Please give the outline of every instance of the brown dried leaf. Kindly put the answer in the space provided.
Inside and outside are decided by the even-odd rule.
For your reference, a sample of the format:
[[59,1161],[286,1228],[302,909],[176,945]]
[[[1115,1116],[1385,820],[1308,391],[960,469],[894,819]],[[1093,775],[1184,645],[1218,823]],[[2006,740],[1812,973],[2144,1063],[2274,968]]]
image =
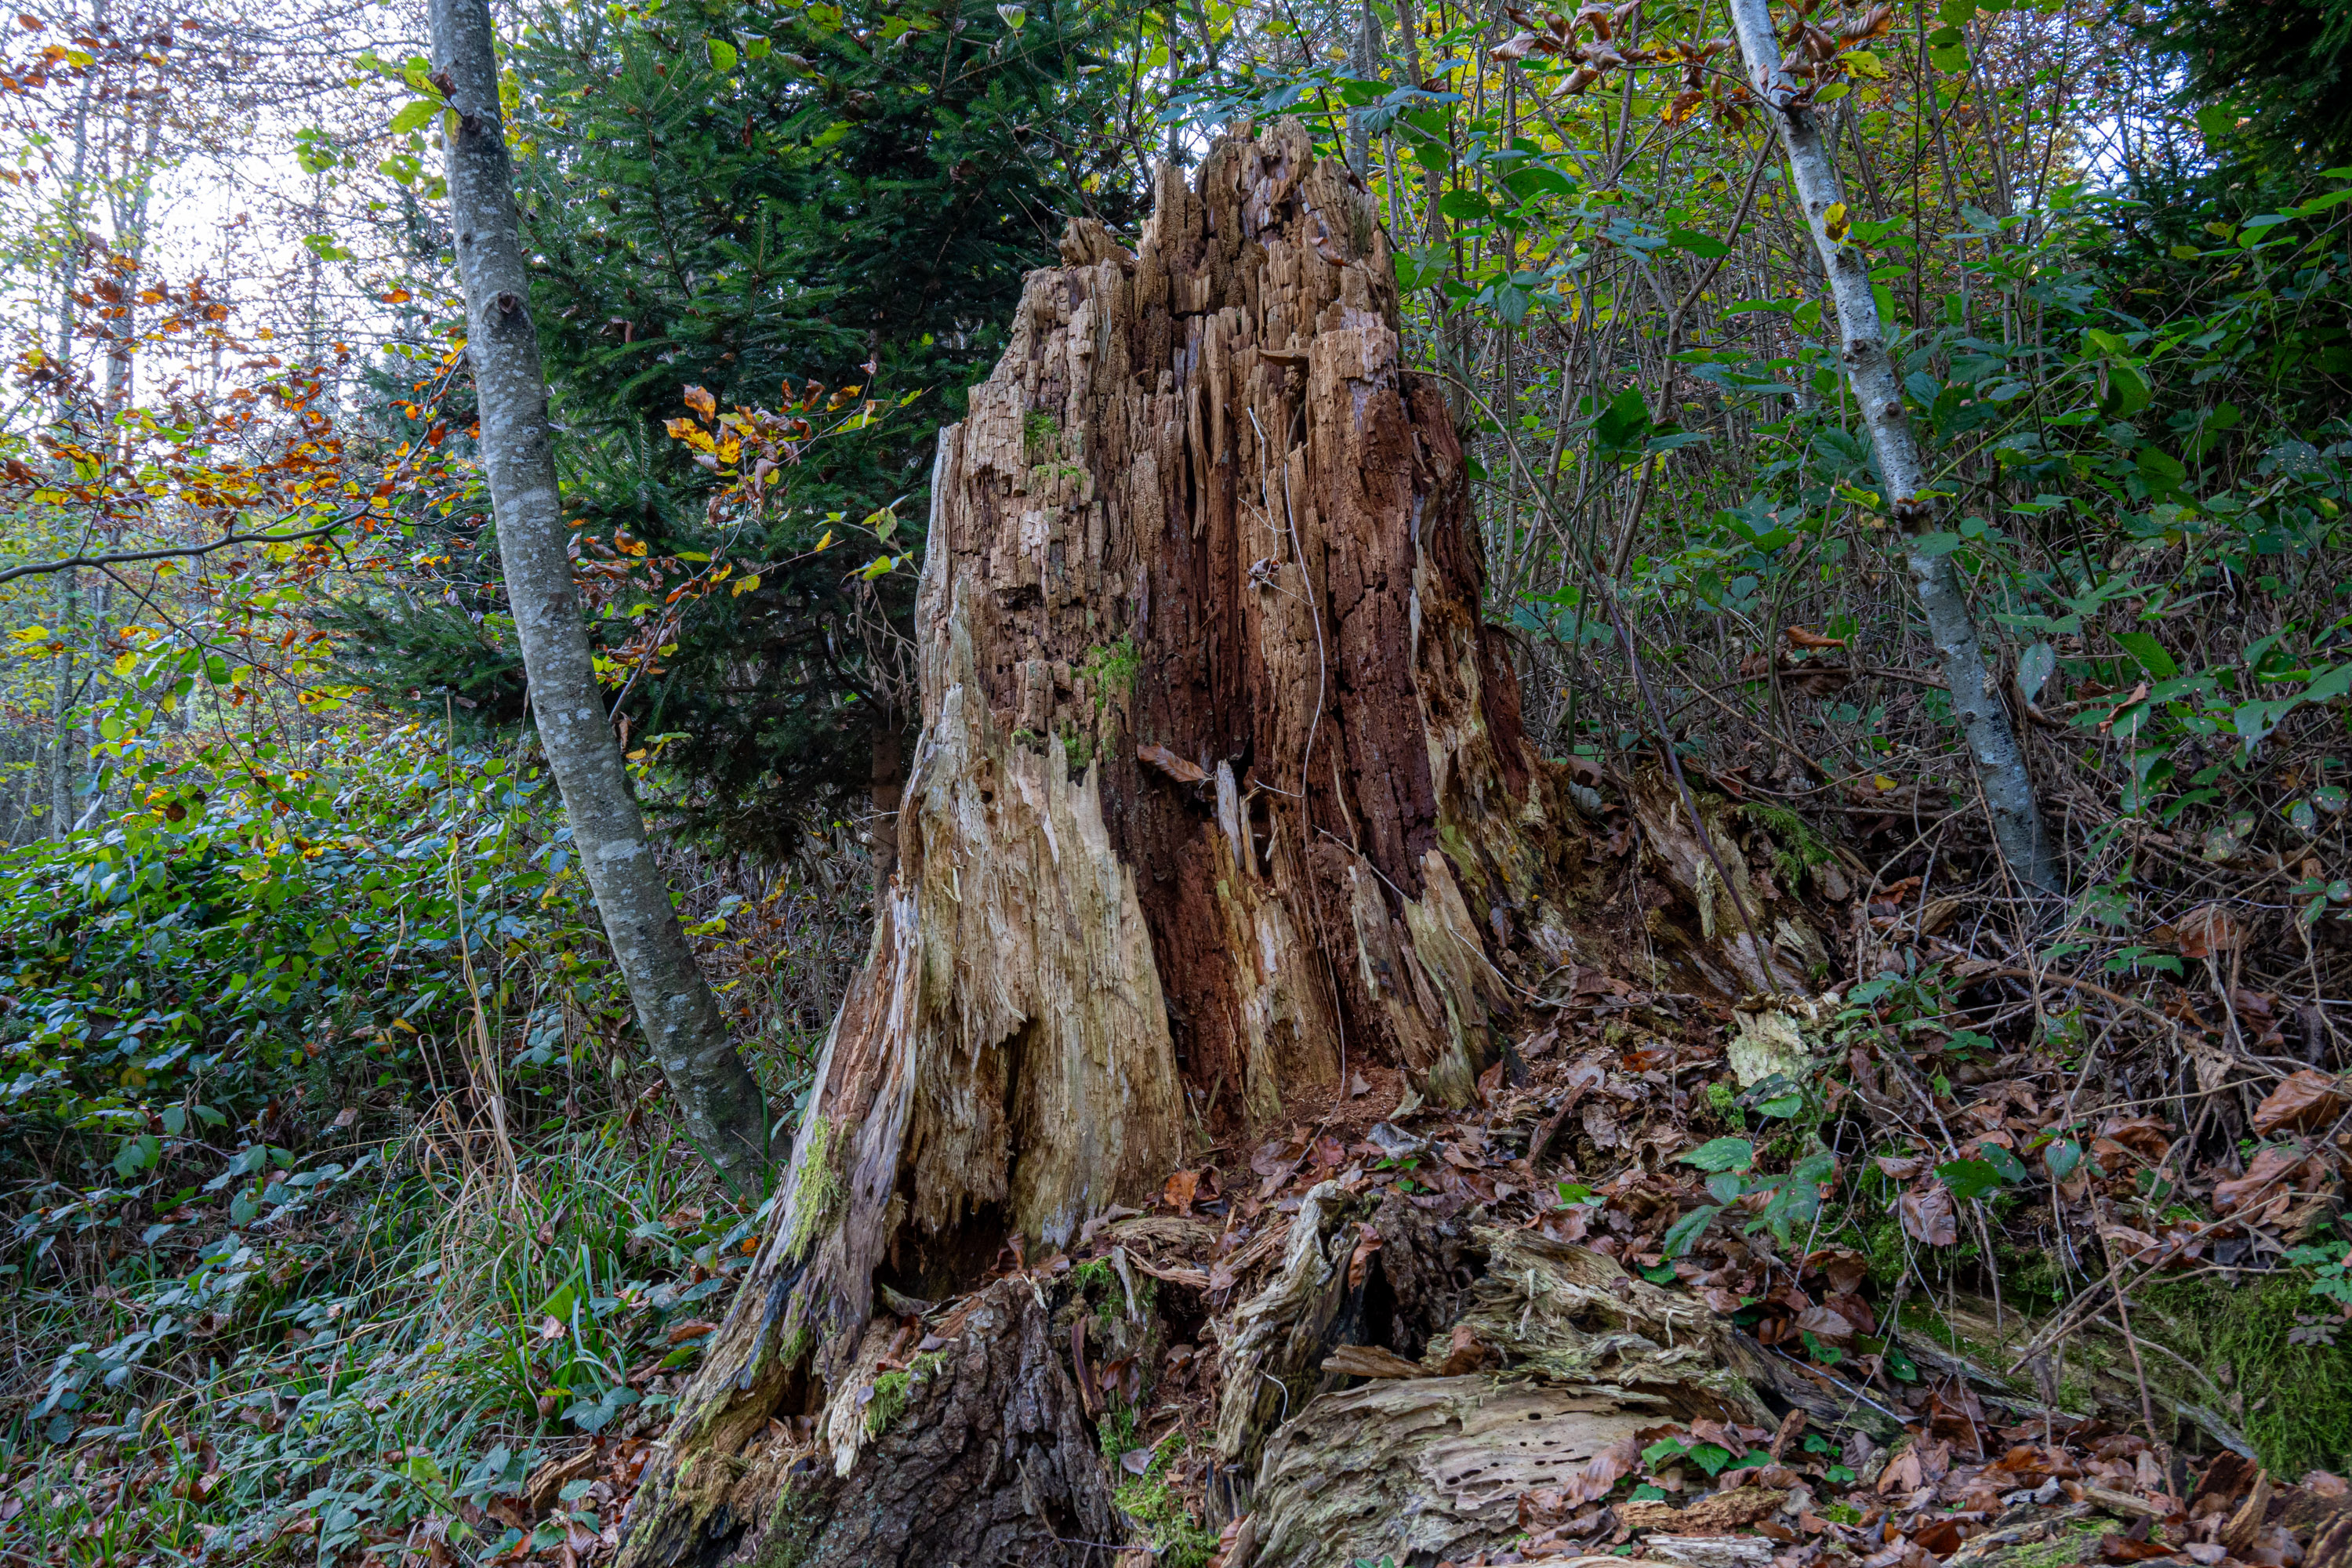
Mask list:
[[2150,934],[2155,942],[2177,947],[2184,957],[2200,959],[2242,947],[2249,934],[2244,924],[2231,917],[2225,906],[2215,901],[2193,909],[2175,922],[2156,928]]
[[1949,1191],[1937,1183],[1906,1191],[1897,1206],[1902,1226],[1914,1239],[1931,1246],[1953,1246],[1958,1242],[1957,1218],[1953,1200]]
[[1192,784],[1204,782],[1209,775],[1201,767],[1161,745],[1154,743],[1139,746],[1137,752],[1139,761],[1151,765],[1179,783]]
[[1799,1329],[1833,1344],[1843,1344],[1857,1331],[1856,1325],[1840,1312],[1827,1306],[1818,1305],[1801,1312],[1795,1321]]
[[2257,1134],[2269,1135],[2283,1130],[2302,1131],[2335,1121],[2352,1101],[2340,1079],[2307,1068],[2290,1076],[2263,1100],[2254,1113],[2252,1126]]
[[1370,1263],[1383,1244],[1383,1237],[1371,1224],[1360,1224],[1357,1244],[1351,1254],[1349,1268],[1349,1285],[1351,1291],[1360,1290],[1363,1287]]
[[1494,1358],[1495,1352],[1465,1324],[1456,1324],[1451,1334],[1447,1354],[1441,1369],[1443,1376],[1461,1376],[1482,1370]]
[[2273,1199],[2284,1200],[2286,1190],[2317,1191],[2326,1181],[2326,1166],[2298,1146],[2267,1148],[2260,1152],[2242,1176],[2217,1184],[2213,1192],[2213,1205],[2223,1212],[2243,1209]]
[[1163,1189],[1163,1202],[1178,1214],[1189,1213],[1196,1195],[1200,1180],[1199,1172],[1185,1170],[1177,1172],[1169,1178]]

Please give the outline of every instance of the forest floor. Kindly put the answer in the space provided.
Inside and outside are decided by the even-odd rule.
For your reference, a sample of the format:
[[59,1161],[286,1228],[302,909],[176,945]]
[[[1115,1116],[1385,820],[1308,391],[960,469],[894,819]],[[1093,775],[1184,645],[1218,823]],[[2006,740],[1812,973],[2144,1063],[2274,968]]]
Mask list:
[[[1149,1209],[1107,1211],[1070,1247],[1035,1258],[1008,1247],[969,1296],[933,1303],[891,1297],[859,1363],[866,1445],[887,1458],[895,1425],[924,1419],[923,1383],[989,1292],[1018,1288],[1050,1304],[1130,1538],[1096,1553],[1128,1564],[1503,1563],[1628,1556],[1694,1568],[1879,1568],[2185,1560],[2205,1568],[2346,1568],[2352,1553],[2352,1380],[2337,1215],[2352,1089],[2291,1057],[2260,993],[2223,997],[2254,1050],[2168,1067],[2201,1001],[2181,987],[2158,1005],[2036,986],[1994,960],[1958,952],[1813,1000],[1756,996],[1738,1005],[1637,984],[1652,963],[1633,952],[1545,977],[1525,1026],[1464,1108],[1425,1106],[1393,1069],[1349,1068],[1340,1094],[1257,1138],[1202,1139]],[[20,1297],[53,1308],[47,1365],[18,1353],[17,1396],[47,1391],[51,1444],[18,1443],[0,1500],[0,1563],[537,1563],[568,1568],[610,1561],[668,1407],[756,1246],[765,1214],[724,1203],[659,1130],[658,1099],[497,1139],[455,1121],[416,1122],[386,1094],[284,1109],[306,1142],[266,1223],[155,1236],[145,1283]],[[217,1333],[222,1352],[144,1405],[107,1399],[151,1350],[186,1351]],[[1901,886],[1822,913],[1863,930],[1931,923]],[[774,1439],[812,1466],[832,1440],[805,1417]],[[19,1223],[64,1243],[91,1219],[65,1206]]]

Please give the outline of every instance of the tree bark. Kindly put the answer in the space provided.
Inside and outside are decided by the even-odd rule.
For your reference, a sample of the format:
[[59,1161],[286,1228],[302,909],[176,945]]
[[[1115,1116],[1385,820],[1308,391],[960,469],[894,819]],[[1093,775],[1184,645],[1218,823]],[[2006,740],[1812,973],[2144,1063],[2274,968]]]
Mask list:
[[2063,893],[2063,878],[2041,816],[2026,761],[2005,706],[1989,677],[1965,588],[1949,553],[1927,551],[1920,542],[1936,519],[1935,502],[1904,405],[1902,383],[1890,355],[1865,262],[1858,250],[1830,233],[1829,214],[1842,200],[1833,158],[1809,103],[1801,100],[1782,61],[1767,0],[1731,0],[1730,10],[1751,87],[1778,129],[1802,211],[1827,277],[1842,339],[1842,358],[1885,483],[1890,511],[1910,537],[1906,561],[1989,809],[1995,840],[2011,872],[2034,892]]
[[[898,871],[879,901],[871,956],[832,1027],[773,1223],[634,1508],[624,1563],[720,1562],[757,1549],[745,1520],[768,1500],[718,1497],[707,1478],[744,1469],[785,1418],[814,1415],[833,1434],[866,1388],[877,1296],[942,1298],[973,1287],[997,1261],[1065,1248],[1116,1205],[1143,1205],[1202,1143],[1320,1116],[1365,1068],[1395,1068],[1430,1100],[1467,1103],[1518,994],[1577,948],[1567,917],[1584,848],[1559,781],[1526,740],[1503,636],[1486,626],[1462,453],[1436,383],[1402,369],[1391,253],[1363,190],[1291,124],[1217,142],[1192,186],[1163,166],[1140,248],[1132,254],[1093,222],[1072,223],[1058,266],[1030,275],[1004,357],[940,444],[918,616],[922,719],[898,822]],[[1008,1561],[1080,1561],[1069,1531]],[[834,1469],[877,1462],[827,1437]],[[865,1562],[935,1561],[884,1542]],[[968,1500],[975,1533],[995,1507],[984,1488]]]
[[467,351],[477,391],[481,462],[489,486],[504,583],[525,665],[540,742],[560,789],[576,847],[640,1023],[691,1138],[739,1194],[758,1194],[767,1165],[767,1126],[762,1091],[730,1043],[721,1015],[685,937],[650,846],[595,676],[568,557],[547,405],[499,101],[492,24],[484,0],[433,0],[431,33],[454,127],[445,132],[453,237],[467,310]]

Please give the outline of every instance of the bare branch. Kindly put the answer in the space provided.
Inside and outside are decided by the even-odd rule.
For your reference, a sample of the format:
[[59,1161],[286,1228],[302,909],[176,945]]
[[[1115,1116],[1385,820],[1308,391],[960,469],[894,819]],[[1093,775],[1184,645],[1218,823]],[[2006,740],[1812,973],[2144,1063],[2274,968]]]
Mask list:
[[202,544],[90,555],[80,554],[42,562],[26,563],[0,570],[0,584],[26,576],[49,574],[83,568],[101,568],[163,559],[198,556],[242,544],[294,542],[331,534],[363,513],[341,514],[321,526],[291,533],[260,532],[231,535]]

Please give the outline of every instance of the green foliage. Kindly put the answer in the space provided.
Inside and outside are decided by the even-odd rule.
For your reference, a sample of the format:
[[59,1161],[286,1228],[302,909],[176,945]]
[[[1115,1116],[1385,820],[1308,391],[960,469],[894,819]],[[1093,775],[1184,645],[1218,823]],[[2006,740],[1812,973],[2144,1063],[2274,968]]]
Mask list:
[[[2298,1332],[2311,1322],[2314,1302],[2308,1276],[2290,1275],[2230,1288],[2208,1279],[2151,1289],[2146,1309],[2134,1300],[2135,1329],[2143,1335],[2154,1335],[2210,1378],[2227,1376],[2229,1416],[2273,1473],[2299,1475],[2314,1468],[2338,1471],[2352,1459],[2352,1344],[2326,1342]],[[2216,1390],[2200,1389],[2203,1400],[2215,1399]]]
[[1113,645],[1090,647],[1084,657],[1081,671],[1094,685],[1097,712],[1105,711],[1114,693],[1122,698],[1131,694],[1139,668],[1139,656],[1131,637],[1124,637]]
[[[112,1268],[114,1297],[101,1329],[68,1291],[36,1285],[31,1269],[12,1278],[17,1324],[51,1342],[46,1390],[15,1439],[37,1460],[16,1495],[58,1510],[50,1528],[79,1530],[96,1492],[66,1484],[68,1468],[111,1443],[166,1457],[190,1488],[156,1487],[116,1516],[152,1551],[258,1552],[285,1528],[316,1532],[310,1546],[331,1556],[404,1536],[422,1524],[484,1557],[523,1539],[475,1510],[520,1495],[524,1479],[563,1437],[658,1424],[700,1351],[698,1336],[671,1337],[687,1321],[715,1317],[745,1262],[740,1244],[759,1221],[719,1202],[696,1163],[666,1142],[635,1143],[615,1121],[552,1139],[521,1159],[511,1184],[478,1165],[410,1160],[391,1170],[365,1156],[309,1191],[315,1211],[185,1246],[139,1248]],[[601,1527],[583,1481],[565,1493],[562,1509],[592,1531]],[[321,1174],[340,1163],[295,1158],[290,1174]],[[36,1257],[41,1241],[20,1221],[17,1257]]]
[[[379,739],[346,731],[300,766],[275,743],[166,753],[149,730],[125,734],[115,719],[102,777],[136,804],[100,830],[26,846],[0,858],[0,1112],[36,1135],[69,1134],[107,1155],[128,1179],[182,1152],[205,1149],[217,1130],[259,1133],[248,1120],[273,1101],[331,1108],[363,1090],[406,1084],[434,1050],[463,1061],[478,1015],[528,1040],[501,1068],[524,1087],[576,1066],[562,998],[592,1015],[615,1005],[611,976],[581,962],[602,943],[564,830],[547,820],[552,793],[537,766],[473,750],[449,751],[415,727]],[[546,975],[535,997],[503,971],[529,947]]]
[[[1194,1517],[1170,1483],[1167,1470],[1186,1446],[1172,1434],[1153,1447],[1148,1467],[1141,1475],[1129,1475],[1120,1463],[1124,1454],[1111,1450],[1113,1427],[1107,1422],[1103,1428],[1106,1457],[1123,1478],[1113,1492],[1113,1503],[1144,1539],[1157,1562],[1177,1568],[1204,1568],[1217,1548],[1217,1532]],[[1117,1439],[1123,1445],[1131,1439],[1131,1426],[1126,1436]]]
[[1797,1226],[1811,1224],[1821,1209],[1822,1194],[1836,1173],[1836,1159],[1816,1138],[1809,1138],[1810,1148],[1790,1153],[1790,1167],[1780,1174],[1754,1174],[1759,1152],[1751,1140],[1720,1136],[1677,1157],[1708,1173],[1706,1187],[1712,1203],[1691,1209],[1668,1228],[1663,1239],[1664,1255],[1670,1260],[1686,1255],[1715,1218],[1736,1201],[1750,1194],[1769,1194],[1769,1200],[1745,1227],[1749,1233],[1768,1229],[1784,1246],[1789,1245]]
[[2137,30],[2142,39],[2185,75],[2185,99],[2202,105],[2196,119],[2210,145],[2246,147],[2263,162],[2281,170],[2352,162],[2352,5],[2343,0],[2225,0],[2214,5],[2160,0],[2147,8]]
[[1024,450],[1029,461],[1037,464],[1046,463],[1057,455],[1061,433],[1058,420],[1050,412],[1036,410],[1027,414],[1024,420]]
[[[1134,37],[1131,16],[1087,6],[1040,7],[1016,29],[986,4],[923,12],[865,4],[773,12],[723,0],[638,16],[543,6],[510,53],[520,200],[535,252],[533,307],[565,446],[567,505],[584,537],[643,541],[655,557],[721,553],[767,565],[757,591],[697,603],[621,703],[636,735],[673,735],[659,762],[677,786],[659,804],[744,846],[782,855],[873,783],[877,745],[888,756],[911,726],[910,577],[894,573],[869,585],[831,554],[809,554],[835,515],[861,518],[894,501],[919,520],[936,428],[961,415],[962,391],[994,362],[1025,271],[1051,260],[1065,213],[1091,210],[1125,222],[1134,184],[1101,178],[1126,153],[1105,138],[1124,78],[1103,68],[1108,49]],[[436,716],[449,693],[505,721],[520,714],[520,671],[491,588],[455,587],[346,605],[347,654],[358,673],[393,697],[411,690]],[[711,479],[660,432],[688,384],[706,388],[719,405],[773,405],[812,381],[904,405],[867,429],[819,445],[774,478],[786,500],[722,540],[707,509]],[[417,527],[456,559],[446,574],[468,584],[498,581],[488,531],[462,515]],[[607,650],[631,636],[625,599],[598,614],[593,632]],[[678,573],[644,588],[657,605]]]

